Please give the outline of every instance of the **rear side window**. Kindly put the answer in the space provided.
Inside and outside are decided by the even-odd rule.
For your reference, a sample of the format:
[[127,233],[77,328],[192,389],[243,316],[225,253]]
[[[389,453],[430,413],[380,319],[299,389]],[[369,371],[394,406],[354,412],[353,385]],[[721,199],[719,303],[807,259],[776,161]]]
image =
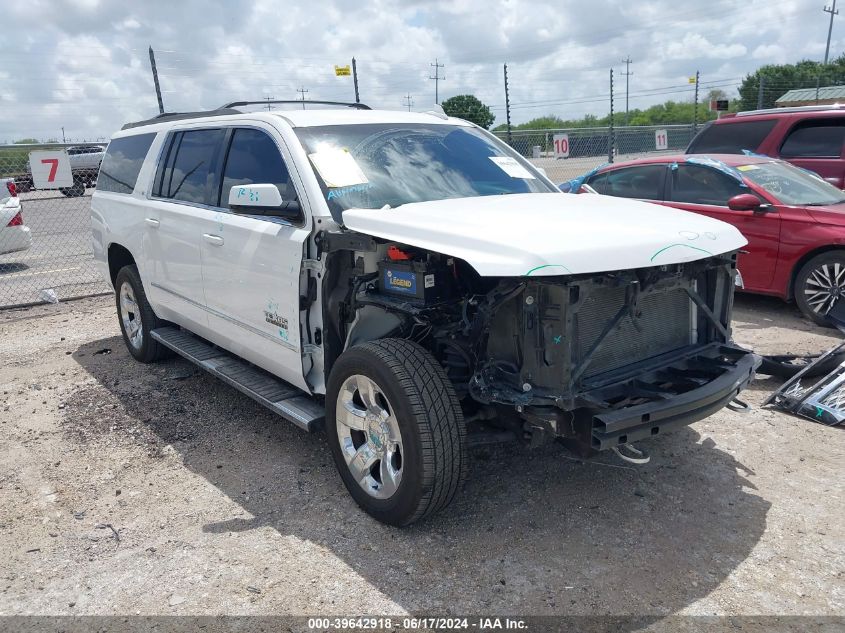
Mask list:
[[97,190],[129,194],[133,191],[146,156],[155,136],[155,133],[149,133],[124,137],[112,140],[103,159],[97,181]]
[[170,141],[164,156],[163,167],[159,169],[154,190],[154,195],[170,199],[201,204],[209,204],[209,195],[214,175],[214,163],[220,150],[225,133],[221,128],[209,130],[192,130],[176,133]]
[[268,134],[256,129],[239,128],[234,130],[223,175],[219,206],[228,207],[229,190],[235,185],[252,184],[274,184],[279,190],[283,200],[292,200],[297,197],[290,181],[287,168],[276,144]]
[[600,194],[629,198],[656,200],[662,200],[665,174],[666,170],[665,165],[659,164],[622,168],[594,176],[587,183]]
[[828,158],[839,158],[842,152],[843,142],[845,138],[845,119],[825,119],[823,120],[811,120],[800,123],[792,129],[781,147],[780,153],[782,157],[796,158],[805,157]]
[[756,151],[761,144],[774,127],[777,121],[775,119],[732,123],[712,124],[705,128],[690,144],[687,153],[708,153],[741,154],[743,150]]

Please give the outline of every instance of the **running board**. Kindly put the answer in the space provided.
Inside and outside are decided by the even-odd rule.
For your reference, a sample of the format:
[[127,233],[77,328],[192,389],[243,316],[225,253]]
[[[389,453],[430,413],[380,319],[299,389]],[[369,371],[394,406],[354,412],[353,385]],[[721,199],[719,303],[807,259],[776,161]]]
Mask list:
[[318,430],[322,425],[325,413],[324,408],[301,390],[270,374],[184,330],[174,327],[164,327],[152,331],[150,336],[162,344],[304,430],[311,432]]

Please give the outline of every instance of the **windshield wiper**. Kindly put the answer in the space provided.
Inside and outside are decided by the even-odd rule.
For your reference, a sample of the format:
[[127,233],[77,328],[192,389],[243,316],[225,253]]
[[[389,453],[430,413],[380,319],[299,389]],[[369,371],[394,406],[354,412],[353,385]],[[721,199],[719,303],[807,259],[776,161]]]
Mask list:
[[812,202],[802,203],[798,206],[827,206],[845,203],[845,198],[833,201],[821,202]]

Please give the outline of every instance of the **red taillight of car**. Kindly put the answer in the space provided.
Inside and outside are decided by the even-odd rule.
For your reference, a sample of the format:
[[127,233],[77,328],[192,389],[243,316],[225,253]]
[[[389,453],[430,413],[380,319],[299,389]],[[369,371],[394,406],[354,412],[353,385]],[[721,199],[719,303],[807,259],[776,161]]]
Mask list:
[[6,186],[9,193],[11,197],[17,197],[16,185],[14,181],[10,180],[6,182]]
[[23,226],[22,212],[18,212],[9,222],[7,226],[11,227],[16,226]]

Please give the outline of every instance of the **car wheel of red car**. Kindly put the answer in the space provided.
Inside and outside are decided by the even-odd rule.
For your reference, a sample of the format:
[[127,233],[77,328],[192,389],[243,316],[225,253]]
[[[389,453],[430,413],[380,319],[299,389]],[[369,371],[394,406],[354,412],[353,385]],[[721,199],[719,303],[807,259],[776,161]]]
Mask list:
[[826,316],[831,307],[845,295],[845,251],[831,251],[815,256],[802,266],[796,277],[794,289],[794,297],[799,308],[807,317],[819,325],[831,327]]

